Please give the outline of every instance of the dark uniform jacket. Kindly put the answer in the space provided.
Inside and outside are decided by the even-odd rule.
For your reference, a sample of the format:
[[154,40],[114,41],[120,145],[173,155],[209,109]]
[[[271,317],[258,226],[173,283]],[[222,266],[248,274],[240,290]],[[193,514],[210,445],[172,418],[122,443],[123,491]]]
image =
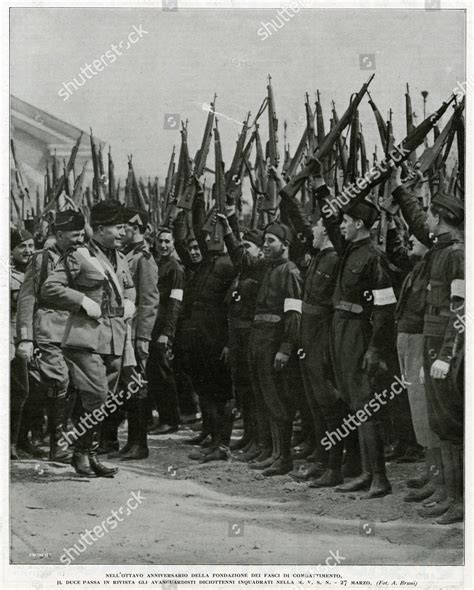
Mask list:
[[460,332],[456,324],[464,313],[464,243],[457,231],[444,233],[433,239],[430,234],[426,224],[426,214],[416,196],[410,193],[403,187],[398,187],[393,193],[395,200],[400,204],[401,210],[412,232],[418,240],[430,248],[429,252],[425,255],[427,267],[426,271],[428,276],[423,333],[428,336],[438,336],[444,339],[443,344],[437,358],[446,362],[450,362],[454,356]]
[[238,241],[234,234],[230,234],[225,237],[228,250],[234,265],[239,271],[247,273],[252,270],[256,273],[263,273],[256,301],[254,321],[265,321],[274,322],[283,321],[283,327],[279,351],[287,355],[291,354],[294,347],[298,345],[299,337],[299,328],[301,312],[303,284],[299,270],[295,263],[289,260],[283,260],[251,259],[242,243]]
[[312,247],[313,238],[312,227],[304,213],[300,202],[294,197],[287,195],[283,190],[280,194],[282,199],[282,215],[287,216],[291,221],[300,241],[305,245],[306,252],[312,257],[304,273],[303,312],[320,315],[332,314],[332,302],[336,281],[339,258],[335,248],[331,247],[320,251]]
[[125,255],[136,292],[136,314],[132,322],[132,339],[150,340],[152,335],[152,331],[156,321],[158,310],[159,299],[158,282],[158,268],[144,241],[128,246],[124,251]]
[[27,268],[18,301],[17,328],[17,339],[58,344],[62,341],[67,320],[69,316],[69,311],[53,309],[43,301],[40,294],[41,286],[54,269],[61,255],[56,245],[50,248],[35,252]]
[[17,341],[16,337],[17,329],[16,331],[17,319],[17,303],[19,294],[24,278],[24,270],[19,268],[14,264],[12,264],[10,272],[10,361],[15,357],[15,345]]
[[184,294],[184,269],[175,256],[171,255],[164,258],[159,258],[158,263],[159,275],[158,286],[160,297],[159,311],[153,332],[153,338],[156,339],[162,334],[172,339],[174,338],[178,319],[181,311]]
[[[111,263],[97,243],[92,240],[86,245],[70,249],[61,257],[52,273],[42,286],[41,296],[45,303],[56,309],[62,309],[70,311],[62,343],[63,346],[83,349],[103,354],[123,355],[128,325],[124,319],[124,300],[128,299],[135,303],[136,293],[125,256],[116,250],[110,252]],[[89,318],[80,305],[85,295],[101,306],[102,316],[99,320]]]
[[[321,207],[323,219],[331,241],[340,257],[340,261],[335,291],[333,298],[334,307],[341,316],[349,318],[359,317],[370,321],[372,330],[369,348],[385,354],[393,351],[395,344],[394,321],[394,311],[396,299],[393,289],[392,279],[387,260],[384,254],[372,241],[370,237],[354,242],[346,242],[340,232],[340,219],[333,215],[325,214],[325,208]],[[321,199],[330,194],[326,186],[317,189],[317,198]]]

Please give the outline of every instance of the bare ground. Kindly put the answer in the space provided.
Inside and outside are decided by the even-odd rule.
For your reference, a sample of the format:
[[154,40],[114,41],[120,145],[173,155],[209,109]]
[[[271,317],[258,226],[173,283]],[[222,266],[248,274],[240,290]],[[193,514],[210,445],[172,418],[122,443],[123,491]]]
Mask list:
[[[79,543],[81,533],[98,525],[111,516],[111,510],[123,508],[124,519],[81,553],[72,551],[75,564],[275,564],[315,565],[324,564],[331,550],[341,556],[341,564],[455,565],[463,563],[463,525],[443,527],[417,516],[418,505],[403,503],[404,480],[422,470],[422,463],[407,465],[389,464],[388,469],[394,492],[387,497],[369,501],[361,499],[358,494],[338,494],[333,491],[310,489],[286,476],[267,478],[237,461],[200,464],[187,458],[191,448],[181,442],[191,434],[189,430],[163,437],[149,437],[150,458],[144,461],[116,462],[121,470],[114,479],[85,479],[76,475],[70,466],[43,461],[17,461],[11,463],[11,562],[15,564],[66,563],[60,559],[65,550]],[[126,516],[126,503],[133,490],[146,499]]]

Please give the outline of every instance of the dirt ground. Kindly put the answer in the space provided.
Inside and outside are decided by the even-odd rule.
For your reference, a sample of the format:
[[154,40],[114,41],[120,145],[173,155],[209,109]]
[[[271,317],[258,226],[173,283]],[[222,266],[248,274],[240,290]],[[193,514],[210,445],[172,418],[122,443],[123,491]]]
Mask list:
[[[11,562],[15,564],[48,564],[65,563],[65,551],[79,543],[81,532],[92,529],[123,507],[123,519],[81,553],[77,551],[67,553],[75,564],[170,564],[313,565],[324,564],[331,550],[341,556],[341,564],[455,565],[463,563],[463,528],[461,524],[444,527],[417,516],[418,505],[403,503],[404,479],[422,471],[422,463],[406,465],[388,464],[388,470],[394,493],[384,498],[368,501],[360,499],[358,494],[338,494],[333,491],[310,489],[286,476],[267,478],[237,461],[200,464],[186,457],[192,448],[181,443],[193,433],[187,428],[166,437],[149,437],[150,457],[146,461],[116,462],[120,470],[114,479],[87,479],[77,476],[70,466],[44,461],[17,461],[11,463]],[[125,506],[133,491],[143,500],[132,511]]]

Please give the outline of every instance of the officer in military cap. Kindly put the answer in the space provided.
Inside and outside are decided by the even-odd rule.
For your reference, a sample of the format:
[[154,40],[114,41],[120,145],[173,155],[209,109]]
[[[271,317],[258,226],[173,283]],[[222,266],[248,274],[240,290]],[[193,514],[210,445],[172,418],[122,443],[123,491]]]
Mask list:
[[[376,408],[372,408],[372,399],[375,393],[375,378],[387,370],[386,360],[394,340],[394,309],[396,301],[387,260],[383,254],[371,241],[370,230],[379,216],[378,210],[373,203],[366,199],[358,202],[350,202],[342,211],[342,220],[321,203],[331,194],[320,176],[317,197],[320,201],[324,222],[332,243],[341,258],[333,300],[335,310],[332,323],[331,354],[338,392],[354,414],[361,416],[357,420],[362,466],[361,476],[335,489],[340,492],[368,490],[364,497],[369,499],[384,496],[391,493],[391,485],[386,475],[382,424]],[[349,435],[350,429],[341,425],[341,432]]]
[[426,213],[416,197],[402,184],[400,168],[392,172],[392,182],[397,186],[392,194],[413,234],[419,241],[430,249],[426,255],[428,279],[423,330],[423,366],[421,377],[424,382],[428,405],[428,416],[431,427],[441,440],[441,465],[431,465],[432,469],[442,469],[444,477],[444,490],[437,489],[432,499],[434,505],[420,509],[420,514],[426,518],[438,517],[438,524],[449,524],[462,521],[464,516],[463,498],[464,480],[463,476],[464,412],[463,350],[464,342],[464,302],[465,296],[464,273],[464,243],[461,232],[464,216],[464,203],[454,195],[440,192],[435,195]]
[[91,208],[90,223],[93,233],[92,238],[86,245],[70,249],[61,258],[41,289],[41,296],[46,306],[70,311],[62,343],[64,354],[69,366],[72,380],[77,389],[82,406],[81,412],[76,424],[77,437],[72,463],[78,473],[91,477],[113,477],[118,469],[105,467],[97,460],[97,434],[103,419],[124,405],[125,392],[116,393],[127,339],[128,322],[135,314],[135,290],[125,256],[119,251],[125,232],[123,208],[117,201],[102,201]]
[[31,362],[35,345],[38,350],[35,362],[42,384],[47,390],[47,402],[48,424],[50,435],[50,460],[71,460],[71,456],[65,444],[62,449],[59,443],[63,435],[67,418],[67,410],[69,377],[68,370],[61,348],[61,344],[69,312],[64,310],[53,309],[43,301],[40,294],[42,285],[53,270],[61,255],[69,249],[83,243],[85,219],[82,213],[72,210],[57,212],[53,227],[55,242],[51,246],[34,254],[25,274],[25,278],[18,297],[17,332],[17,355]]
[[254,394],[263,400],[269,417],[272,446],[263,449],[252,468],[261,469],[264,476],[272,476],[285,474],[291,471],[293,466],[291,452],[292,424],[295,412],[295,406],[290,386],[292,371],[299,370],[295,353],[298,342],[302,303],[302,291],[303,285],[299,270],[294,262],[289,260],[289,248],[294,236],[289,227],[275,220],[265,227],[263,246],[264,259],[256,259],[251,257],[242,243],[238,243],[233,234],[227,218],[223,215],[218,215],[218,219],[223,224],[227,249],[235,266],[240,270],[263,267],[265,271],[258,292],[249,345],[249,360]]
[[[149,353],[149,346],[153,328],[157,317],[159,299],[158,282],[158,268],[144,239],[148,224],[148,214],[143,210],[136,208],[126,208],[124,212],[125,232],[122,251],[126,258],[136,290],[136,314],[132,321],[132,343],[140,372],[145,377]],[[128,440],[125,446],[117,452],[108,456],[111,458],[118,457],[122,460],[135,460],[147,458],[149,453],[147,442],[147,387],[141,387],[137,393],[129,400],[123,408],[127,410],[128,424]],[[113,426],[118,423],[114,420],[117,413],[110,417]],[[116,439],[116,427],[112,433]]]
[[[10,270],[10,348],[11,376],[10,429],[11,459],[18,459],[17,445],[21,423],[23,407],[28,396],[29,382],[27,363],[27,359],[15,357],[17,304],[20,290],[23,281],[26,268],[35,250],[34,240],[32,234],[24,229],[13,228],[10,232],[11,261]],[[36,451],[24,436],[24,444],[31,448],[23,450]]]

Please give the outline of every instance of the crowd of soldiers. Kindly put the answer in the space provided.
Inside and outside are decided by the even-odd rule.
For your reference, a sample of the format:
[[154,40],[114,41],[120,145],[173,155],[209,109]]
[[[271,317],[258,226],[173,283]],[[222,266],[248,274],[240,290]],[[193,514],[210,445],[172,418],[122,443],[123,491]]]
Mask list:
[[[202,462],[239,460],[268,477],[288,474],[314,488],[328,487],[339,493],[362,491],[368,500],[391,494],[392,487],[386,471],[386,459],[410,462],[426,460],[425,474],[407,482],[406,502],[421,502],[419,513],[444,525],[463,520],[463,455],[464,425],[463,346],[464,283],[463,204],[459,198],[439,190],[427,209],[418,197],[413,179],[409,188],[398,167],[391,172],[392,197],[400,212],[388,220],[386,252],[379,248],[373,235],[381,213],[369,198],[348,203],[335,215],[326,205],[333,196],[323,177],[321,162],[315,157],[308,159],[307,176],[286,185],[275,168],[267,169],[279,189],[279,211],[263,229],[241,227],[235,205],[214,213],[212,223],[220,228],[226,245],[221,252],[209,247],[211,240],[203,192],[196,195],[190,233],[185,210],[167,227],[152,228],[146,211],[108,200],[93,205],[88,224],[81,212],[71,209],[57,212],[51,234],[39,250],[25,228],[11,231],[12,276],[11,405],[11,459],[44,458],[41,446],[46,416],[50,460],[71,462],[77,473],[89,477],[113,477],[119,469],[100,462],[101,453],[120,460],[145,460],[148,456],[147,437],[177,432],[184,416],[201,415],[201,432],[185,442],[196,446],[188,458]],[[296,196],[305,181],[310,181],[313,215],[309,217]],[[126,416],[128,432],[127,443],[119,449],[117,430]],[[243,437],[231,441],[236,415],[243,423]],[[295,462],[305,458],[310,468],[297,469]]]

